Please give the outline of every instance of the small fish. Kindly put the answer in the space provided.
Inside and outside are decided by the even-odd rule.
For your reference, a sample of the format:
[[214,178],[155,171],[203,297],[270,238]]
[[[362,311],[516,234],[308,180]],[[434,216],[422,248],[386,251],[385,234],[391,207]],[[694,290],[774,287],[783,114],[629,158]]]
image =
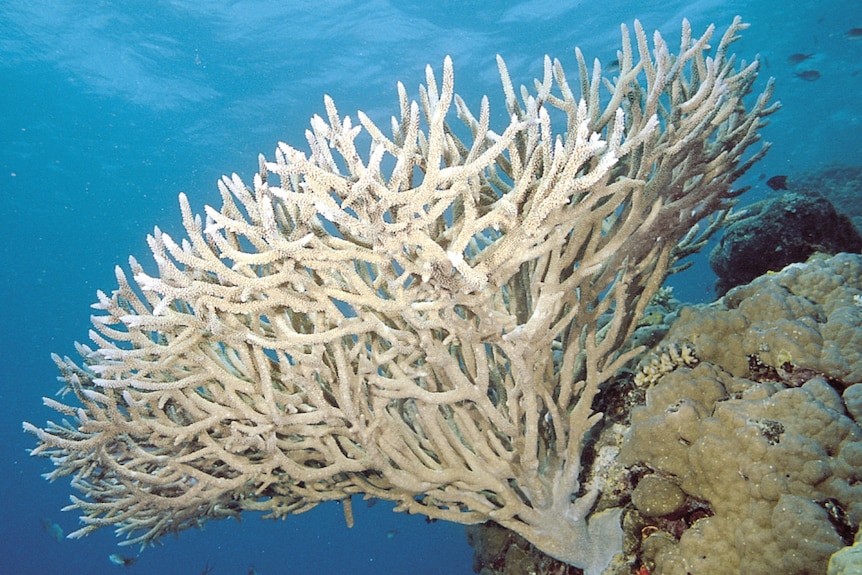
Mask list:
[[638,327],[649,326],[654,326],[660,324],[664,321],[664,314],[660,313],[661,312],[655,310],[651,310],[651,311],[644,313],[643,316],[638,323]]
[[46,517],[40,520],[43,531],[51,538],[58,542],[62,541],[64,538],[64,532],[61,526]]
[[848,30],[844,35],[849,39],[853,40],[857,40],[862,39],[862,28],[858,27]]
[[605,71],[608,73],[613,73],[619,71],[620,67],[620,63],[618,59],[614,59],[608,63],[605,67]]
[[810,70],[805,70],[795,73],[795,77],[796,76],[805,81],[812,82],[818,80],[821,76],[820,72],[816,70],[812,69]]
[[391,539],[395,537],[398,533],[398,529],[392,529],[388,531],[387,530],[386,535],[387,539]]
[[773,190],[788,190],[787,181],[788,177],[785,175],[779,175],[769,178],[766,182],[767,186]]
[[252,564],[249,568],[248,574],[246,575],[260,575]]
[[801,53],[795,53],[790,55],[787,59],[788,63],[793,64],[791,65],[796,65],[800,63],[813,57],[814,53],[807,54]]
[[109,561],[114,564],[119,566],[128,567],[135,563],[137,560],[137,558],[131,557],[125,557],[119,554],[114,553],[108,556]]

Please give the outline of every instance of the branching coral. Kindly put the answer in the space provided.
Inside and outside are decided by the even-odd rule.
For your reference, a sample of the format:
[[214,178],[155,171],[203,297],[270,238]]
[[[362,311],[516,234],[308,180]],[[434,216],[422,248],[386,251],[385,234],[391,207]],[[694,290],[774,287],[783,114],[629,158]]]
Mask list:
[[[634,46],[624,26],[618,79],[603,79],[598,61],[590,71],[579,50],[580,100],[559,63],[546,58],[543,78],[517,95],[502,58],[498,61],[510,122],[500,131],[492,131],[487,98],[475,116],[454,93],[453,63],[445,59],[441,83],[429,69],[417,103],[399,83],[400,112],[388,136],[360,111],[357,125],[325,98],[326,118],[315,116],[307,133],[309,153],[282,143],[248,188],[236,174],[219,182],[223,206],[195,217],[184,195],[179,198],[188,239],[178,242],[156,228],[149,241],[159,272],[151,276],[132,258],[132,281],[118,268],[119,288],[110,295],[100,293],[92,347],[80,346],[83,363],[55,358],[80,407],[44,400],[67,419],[41,428],[24,424],[40,441],[33,454],[50,457],[56,466],[49,479],[69,475],[85,497],[70,505],[83,513],[79,536],[109,524],[139,543],[251,508],[279,517],[357,493],[397,502],[397,509],[466,524],[493,520],[523,535],[548,554],[596,573],[606,564],[619,531],[616,512],[592,513],[600,486],[581,489],[581,455],[589,433],[602,416],[592,408],[600,387],[639,351],[618,352],[672,265],[714,232],[736,192],[730,186],[765,150],[744,157],[774,106],[768,106],[771,83],[747,111],[743,102],[756,77],[757,62],[738,68],[727,50],[743,26],[737,18],[711,52],[712,26],[698,39],[684,22],[680,54],[674,56],[657,33],[651,49],[643,29],[635,23]],[[469,142],[460,140],[446,120],[452,107],[471,133]],[[708,216],[711,224],[699,233],[695,223]],[[357,147],[370,138],[367,154]],[[552,116],[565,122],[555,131]]]

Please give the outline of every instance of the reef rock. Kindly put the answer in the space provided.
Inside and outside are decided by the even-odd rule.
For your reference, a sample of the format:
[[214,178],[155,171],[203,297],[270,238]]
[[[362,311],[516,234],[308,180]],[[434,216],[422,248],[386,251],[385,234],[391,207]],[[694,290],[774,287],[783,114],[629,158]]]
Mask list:
[[815,191],[792,191],[747,207],[745,215],[727,227],[719,243],[710,254],[710,265],[719,278],[715,289],[720,296],[732,287],[748,282],[769,271],[777,271],[789,264],[804,261],[815,252],[831,254],[842,252],[862,252],[862,238],[848,217],[838,212],[826,197]]

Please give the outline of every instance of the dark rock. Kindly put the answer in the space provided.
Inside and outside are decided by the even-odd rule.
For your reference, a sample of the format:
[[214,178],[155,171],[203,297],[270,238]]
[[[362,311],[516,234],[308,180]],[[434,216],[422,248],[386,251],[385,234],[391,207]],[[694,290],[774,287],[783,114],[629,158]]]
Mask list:
[[804,261],[815,252],[834,254],[841,252],[861,253],[862,249],[862,237],[847,217],[837,212],[831,202],[818,192],[805,190],[791,192],[753,204],[747,208],[747,214],[727,227],[719,243],[710,254],[710,265],[719,277],[716,286],[717,295],[722,295],[731,288],[748,282],[769,271],[777,271],[792,263]]

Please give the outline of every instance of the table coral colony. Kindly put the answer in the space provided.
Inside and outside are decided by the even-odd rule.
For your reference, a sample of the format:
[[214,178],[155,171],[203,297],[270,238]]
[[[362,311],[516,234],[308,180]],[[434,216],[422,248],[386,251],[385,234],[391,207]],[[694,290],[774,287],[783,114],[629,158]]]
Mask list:
[[[354,122],[325,97],[325,117],[312,117],[306,152],[281,143],[272,162],[263,159],[250,187],[234,175],[219,182],[223,206],[195,217],[184,195],[179,198],[187,237],[179,242],[157,229],[148,239],[159,272],[152,276],[132,257],[130,278],[118,268],[119,287],[110,295],[99,293],[91,346],[79,345],[82,361],[54,358],[77,405],[44,399],[63,416],[63,422],[24,426],[39,439],[33,454],[50,458],[56,467],[47,478],[69,477],[84,497],[72,499],[85,524],[72,537],[111,525],[131,543],[148,544],[165,534],[254,509],[278,518],[357,493],[394,502],[397,510],[468,524],[491,520],[522,535],[547,554],[592,573],[600,572],[620,546],[619,509],[596,510],[602,484],[583,482],[582,454],[602,414],[592,409],[600,388],[641,350],[624,348],[648,302],[678,260],[696,250],[721,224],[738,191],[731,186],[766,150],[746,154],[775,105],[768,105],[772,83],[745,107],[759,68],[727,53],[744,24],[737,18],[719,39],[711,26],[698,38],[684,21],[679,54],[672,54],[662,36],[623,26],[618,77],[607,78],[576,49],[578,82],[571,86],[560,62],[546,57],[541,79],[517,92],[502,59],[498,60],[509,123],[494,131],[487,97],[474,114],[454,92],[454,65],[446,57],[440,78],[429,68],[417,102],[398,84],[399,113],[388,136],[361,111]],[[452,108],[471,136],[461,141],[449,124]],[[356,148],[363,132],[372,141],[367,153]]]

